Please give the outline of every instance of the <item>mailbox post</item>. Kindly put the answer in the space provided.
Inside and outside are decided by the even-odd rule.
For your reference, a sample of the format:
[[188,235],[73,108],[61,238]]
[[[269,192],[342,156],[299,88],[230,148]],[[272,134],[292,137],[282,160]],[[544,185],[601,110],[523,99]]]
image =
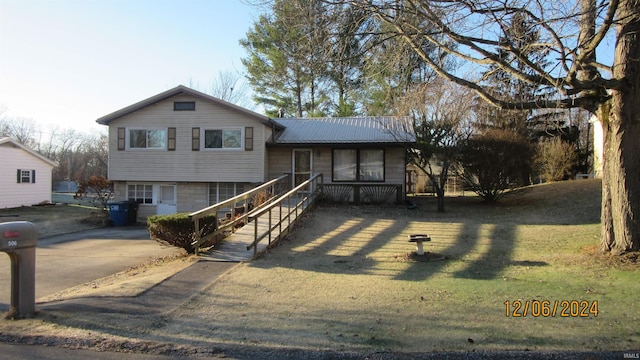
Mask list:
[[11,260],[11,297],[9,313],[7,315],[8,318],[21,318],[32,317],[35,313],[35,271],[37,236],[37,229],[31,222],[23,221],[0,223],[0,251],[6,252],[9,256]]

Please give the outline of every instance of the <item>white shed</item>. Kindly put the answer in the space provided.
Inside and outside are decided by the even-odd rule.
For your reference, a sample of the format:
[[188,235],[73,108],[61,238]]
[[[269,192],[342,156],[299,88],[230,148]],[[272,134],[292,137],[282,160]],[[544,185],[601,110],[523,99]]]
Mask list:
[[0,139],[0,208],[8,208],[32,205],[51,201],[52,177],[52,170],[57,164],[57,163],[41,155],[29,148],[9,138],[5,137]]

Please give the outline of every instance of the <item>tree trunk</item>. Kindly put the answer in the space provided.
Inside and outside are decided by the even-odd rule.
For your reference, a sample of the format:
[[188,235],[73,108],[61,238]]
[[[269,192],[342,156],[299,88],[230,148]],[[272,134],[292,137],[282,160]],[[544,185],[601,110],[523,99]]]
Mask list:
[[437,212],[445,212],[445,188],[448,177],[448,173],[450,164],[446,161],[443,161],[441,172],[437,179],[437,183],[434,182],[435,189],[437,197]]
[[[445,212],[445,188],[444,188],[446,180],[443,183],[442,179],[443,179],[442,171],[440,175],[434,175],[431,171],[427,172],[424,168],[421,168],[426,175],[428,176],[432,183],[437,200],[437,212]],[[446,179],[446,173],[443,178]]]
[[[606,156],[602,158],[602,184],[601,217],[602,228],[601,249],[603,252],[612,251],[614,246],[613,229],[612,209],[611,206],[611,194],[610,187],[607,185],[611,183],[610,176],[610,172],[608,168],[610,162],[606,160]],[[608,154],[611,150],[607,148],[611,142],[610,137],[611,132],[608,129],[610,110],[610,104],[608,103],[602,105],[601,109],[598,110],[596,115],[601,122],[603,127],[603,153]]]
[[441,186],[436,186],[437,204],[437,211],[440,212],[445,212],[445,193],[444,188],[440,187]]
[[[637,107],[640,102],[640,21],[639,14],[640,0],[627,0],[621,2],[617,19],[621,19],[618,26],[613,73],[613,78],[622,80],[622,85],[611,93],[609,116],[604,115],[602,120],[605,142],[604,146],[602,219],[603,225],[601,248],[617,254],[627,251],[640,250],[640,219],[633,218],[640,216],[640,114]],[[601,106],[601,112],[606,112],[607,103]]]

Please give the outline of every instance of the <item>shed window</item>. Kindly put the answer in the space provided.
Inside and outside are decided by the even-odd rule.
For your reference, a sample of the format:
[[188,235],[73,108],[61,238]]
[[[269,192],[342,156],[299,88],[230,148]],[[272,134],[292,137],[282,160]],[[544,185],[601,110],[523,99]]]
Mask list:
[[385,178],[384,169],[384,149],[333,149],[333,157],[332,180],[337,182],[342,181],[379,182],[383,182]]
[[195,102],[191,101],[192,102],[174,102],[174,111],[195,111]]
[[36,183],[35,170],[18,169],[17,172],[17,183]]

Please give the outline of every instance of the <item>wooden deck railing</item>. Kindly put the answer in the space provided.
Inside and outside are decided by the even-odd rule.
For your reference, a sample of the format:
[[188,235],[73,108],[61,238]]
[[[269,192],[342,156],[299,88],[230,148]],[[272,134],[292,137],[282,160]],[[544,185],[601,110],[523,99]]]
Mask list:
[[[263,238],[268,238],[269,244],[279,239],[289,231],[297,218],[314,203],[320,194],[320,186],[323,180],[323,174],[317,174],[312,177],[281,196],[266,207],[254,210],[248,215],[248,221],[254,223],[254,241],[246,248],[249,250],[254,249],[254,257],[257,253],[258,244]],[[267,229],[263,234],[258,234],[259,223],[261,222],[260,217],[266,214],[268,225]],[[278,213],[275,224],[273,223],[276,216],[272,216],[275,208]],[[273,234],[277,230],[277,235],[273,236]],[[283,223],[286,223],[283,230]]]
[[[192,213],[188,215],[194,223],[194,227],[195,231],[193,245],[195,249],[195,253],[199,254],[199,247],[222,232],[232,229],[240,222],[247,223],[247,219],[250,211],[257,208],[251,209],[253,199],[256,194],[265,191],[269,194],[269,198],[265,203],[261,204],[259,208],[267,205],[288,188],[289,175],[286,174],[281,176],[255,188],[229,199]],[[205,217],[213,214],[216,216],[215,229],[206,236],[202,236],[202,230],[200,220]],[[230,209],[230,217],[229,221],[223,223],[219,218],[219,213],[225,211],[225,209]],[[240,216],[235,216],[239,213],[243,214]]]

